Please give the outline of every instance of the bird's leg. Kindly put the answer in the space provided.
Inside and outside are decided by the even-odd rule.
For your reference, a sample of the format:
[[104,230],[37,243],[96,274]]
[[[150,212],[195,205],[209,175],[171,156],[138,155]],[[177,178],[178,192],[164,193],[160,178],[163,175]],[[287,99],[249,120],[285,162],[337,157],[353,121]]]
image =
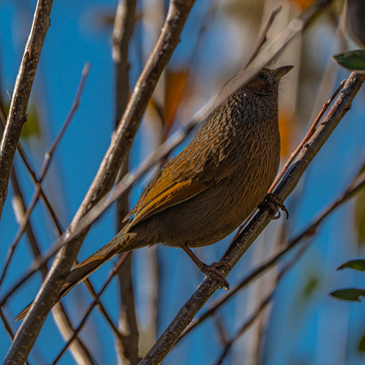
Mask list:
[[272,214],[276,214],[275,215],[273,219],[277,219],[281,217],[281,214],[278,208],[286,213],[286,219],[290,218],[289,217],[289,213],[284,204],[284,201],[277,195],[272,193],[268,193],[260,204],[258,208],[260,209],[264,209],[268,207]]
[[207,265],[203,263],[185,243],[179,245],[183,249],[196,265],[202,273],[211,278],[219,282],[220,283],[220,287],[225,287],[228,291],[229,287],[229,284],[222,273],[219,269],[219,268],[223,267],[228,270],[229,270],[229,264],[227,263],[212,263],[211,265]]

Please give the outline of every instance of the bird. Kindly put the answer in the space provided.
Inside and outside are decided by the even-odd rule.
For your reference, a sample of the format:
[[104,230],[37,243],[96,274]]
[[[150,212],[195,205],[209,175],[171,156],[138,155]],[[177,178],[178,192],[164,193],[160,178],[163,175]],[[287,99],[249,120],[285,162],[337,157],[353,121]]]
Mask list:
[[[276,68],[264,68],[250,81],[236,91],[215,109],[206,119],[203,125],[191,142],[175,157],[165,164],[147,186],[134,207],[125,218],[126,225],[112,240],[88,258],[73,268],[68,275],[59,295],[59,299],[66,295],[70,290],[118,253],[124,252],[160,243],[168,246],[182,248],[205,275],[217,280],[223,286],[228,287],[228,283],[216,263],[205,265],[190,249],[213,244],[223,239],[236,229],[263,201],[277,173],[280,161],[280,139],[278,119],[279,82],[294,66],[284,66]],[[16,316],[17,322],[25,317],[32,303]]]

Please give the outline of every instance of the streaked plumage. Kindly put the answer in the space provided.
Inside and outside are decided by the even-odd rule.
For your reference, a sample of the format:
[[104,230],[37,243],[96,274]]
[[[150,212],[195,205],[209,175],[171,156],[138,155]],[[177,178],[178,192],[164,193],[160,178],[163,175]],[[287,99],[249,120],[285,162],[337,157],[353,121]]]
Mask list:
[[[244,87],[237,91],[221,106],[209,116],[201,129],[189,145],[173,159],[169,161],[148,185],[135,206],[125,219],[132,219],[121,232],[106,245],[72,270],[60,295],[61,297],[117,253],[153,244],[160,243],[175,247],[186,245],[190,247],[198,247],[212,244],[224,238],[240,225],[264,198],[277,173],[280,157],[280,138],[278,126],[278,85],[281,77],[293,67],[287,66],[276,69],[264,69]],[[28,309],[28,306],[16,319],[22,319]]]

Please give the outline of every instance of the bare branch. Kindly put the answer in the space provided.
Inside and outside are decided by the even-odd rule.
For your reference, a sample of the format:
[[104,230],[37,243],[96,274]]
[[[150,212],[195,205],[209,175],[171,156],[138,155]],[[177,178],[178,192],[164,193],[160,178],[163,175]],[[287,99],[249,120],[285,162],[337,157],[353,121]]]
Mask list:
[[[172,0],[166,20],[160,36],[154,49],[136,85],[125,112],[104,159],[94,180],[70,227],[70,232],[74,229],[82,217],[109,191],[113,184],[119,169],[129,150],[141,119],[161,73],[168,62],[178,42],[182,29],[195,0],[176,1]],[[6,357],[5,364],[22,364],[27,357],[44,322],[46,316],[57,300],[58,294],[69,270],[76,257],[81,244],[87,233],[87,229],[73,240],[72,244],[65,246],[58,254],[48,276],[34,302],[29,314],[23,322]]]
[[217,365],[221,365],[224,359],[227,355],[229,350],[232,346],[250,327],[260,315],[268,305],[272,301],[277,288],[277,285],[282,279],[285,275],[295,264],[302,256],[310,244],[307,243],[298,251],[292,260],[289,261],[279,273],[276,278],[275,282],[275,286],[269,294],[262,300],[260,304],[255,311],[250,317],[239,329],[226,344],[223,351],[216,364]]
[[[33,255],[36,259],[41,257],[41,252],[29,219],[23,219],[26,212],[26,208],[16,172],[13,165],[11,172],[10,178],[14,193],[13,208],[18,224],[25,224],[25,231]],[[64,338],[69,338],[73,331],[73,327],[61,303],[55,306],[53,312],[56,324],[61,333]],[[90,353],[86,346],[81,339],[76,339],[73,343],[71,349],[72,354],[78,364],[93,364]],[[3,135],[6,120],[1,99],[0,101],[0,118],[2,123],[0,123],[0,134]],[[25,158],[25,155],[21,155],[24,159],[30,175],[38,181],[28,162]],[[48,272],[48,267],[45,265],[39,268],[43,278],[45,278]],[[9,255],[3,271],[0,282],[0,284],[5,276],[6,269],[10,261],[11,255]],[[54,221],[57,228],[62,235],[57,218]],[[46,196],[43,195],[46,205],[50,204]],[[52,217],[56,217],[53,208],[50,212]],[[10,249],[10,253],[14,252],[15,245],[12,245]],[[19,141],[18,149],[23,152]],[[39,195],[41,195],[43,191],[39,185],[40,189]],[[2,316],[3,322],[6,317]],[[4,322],[5,326],[9,326],[5,322]],[[11,336],[12,340],[15,336]]]
[[61,248],[67,244],[73,241],[78,237],[86,234],[87,229],[92,225],[111,204],[123,194],[147,171],[156,163],[166,156],[174,148],[182,142],[186,137],[195,127],[203,122],[204,118],[223,102],[223,96],[227,98],[239,88],[241,87],[263,67],[285,48],[289,42],[315,18],[324,7],[331,3],[332,0],[323,0],[317,2],[301,14],[301,16],[293,20],[284,30],[257,58],[254,62],[256,72],[252,69],[238,75],[233,81],[228,84],[220,94],[219,98],[214,97],[203,107],[195,114],[191,120],[152,153],[141,165],[135,172],[130,172],[118,183],[110,194],[106,195],[96,204],[90,203],[90,207],[93,206],[82,218],[75,217],[72,231],[66,238],[58,240],[42,260],[34,262],[32,269],[12,287],[0,302],[0,306],[3,305],[10,295],[33,275],[36,270],[47,261]]
[[257,45],[256,46],[251,56],[242,70],[247,69],[247,68],[250,64],[256,57],[267,39],[267,34],[276,17],[280,12],[282,8],[282,6],[277,7],[279,8],[274,9],[268,21],[258,39]]
[[130,92],[129,79],[129,65],[128,50],[129,42],[133,32],[135,17],[136,0],[119,0],[115,18],[112,39],[112,57],[115,64],[116,78],[115,92],[116,102],[116,118],[117,120],[116,125],[118,125],[122,117],[128,102]]
[[9,247],[7,259],[6,259],[3,271],[0,278],[0,286],[4,279],[12,257],[16,247],[19,242],[21,237],[25,230],[28,224],[30,216],[39,198],[42,183],[45,177],[47,172],[53,155],[66,130],[69,125],[76,110],[78,106],[90,67],[87,62],[82,72],[81,80],[75,97],[71,108],[63,124],[61,129],[49,151],[45,155],[43,165],[41,171],[40,177],[36,185],[31,202],[23,216],[22,221],[19,228],[15,238],[13,242]]
[[218,300],[204,313],[187,328],[178,340],[179,341],[199,325],[212,315],[223,305],[239,291],[248,285],[256,278],[274,265],[284,255],[295,247],[305,238],[312,237],[315,233],[317,228],[327,216],[349,199],[355,195],[359,190],[365,186],[365,171],[356,177],[339,197],[333,202],[306,228],[295,237],[291,239],[286,247],[262,264],[249,275],[233,287],[228,293]]
[[[116,128],[126,108],[130,93],[129,78],[129,59],[128,52],[130,39],[134,29],[136,0],[119,0],[115,18],[112,38],[113,42],[112,54],[115,65],[116,79],[115,91],[116,101]],[[118,276],[121,304],[118,327],[122,336],[118,337],[116,346],[119,360],[119,362],[125,365],[132,365],[137,364],[140,360],[138,353],[139,335],[135,310],[134,293],[132,279],[132,254],[130,254],[122,268],[118,272]],[[116,218],[118,232],[124,227],[123,220],[129,211],[129,189],[124,195],[117,200]],[[128,156],[127,156],[118,174],[116,182],[118,182],[127,174],[129,169]]]
[[[22,147],[19,140],[18,151],[26,167],[28,172],[36,186],[36,193],[39,189],[38,197],[42,198],[51,217],[59,236],[63,235],[63,231],[58,218],[48,198],[43,189],[41,184],[46,174],[51,157],[58,145],[79,104],[82,92],[89,70],[89,66],[87,62],[84,67],[79,85],[73,102],[67,117],[59,134],[48,153],[49,157],[44,160],[47,162],[39,179],[31,167],[25,152]],[[40,259],[42,256],[35,238],[29,219],[29,216],[35,204],[31,202],[27,213],[15,172],[13,167],[11,174],[11,179],[17,203],[17,216],[21,217],[19,223],[24,225],[26,223],[25,231],[35,259]],[[56,324],[62,333],[64,338],[68,338],[73,331],[72,327],[63,308],[61,302],[60,305],[54,307],[54,316]],[[88,362],[92,363],[91,357],[85,345],[79,339],[72,344],[72,350],[74,356],[76,351],[83,354],[76,356],[80,359],[91,360]],[[102,304],[98,301],[98,307],[118,339],[122,336],[112,321]],[[0,100],[0,116],[1,122],[0,127],[1,135],[3,132],[2,126],[5,125],[6,120],[3,107]],[[13,252],[23,231],[23,225],[18,232],[18,236],[10,247],[9,252]],[[83,282],[91,294],[95,298],[96,293],[88,279],[87,279]],[[48,272],[45,261],[43,266],[39,268],[44,279]],[[0,283],[4,277],[11,255],[9,253],[4,269]],[[78,346],[80,350],[75,351]]]
[[[13,339],[14,337],[14,335],[9,323],[6,318],[1,308],[0,309],[0,317],[4,324],[6,330],[10,338]],[[30,363],[26,362],[27,365],[30,365],[28,364]]]
[[[18,221],[22,222],[26,210],[23,195],[20,188],[16,172],[15,173],[14,166],[11,172],[11,181],[14,192],[13,207]],[[53,312],[56,324],[62,335],[66,339],[70,337],[73,331],[73,327],[61,303],[59,303],[54,307]],[[71,352],[77,364],[85,364],[83,365],[93,364],[90,352],[82,340],[78,338],[72,343]],[[28,239],[29,245],[35,258],[41,257],[41,252],[30,222],[28,220],[25,230]],[[48,272],[48,267],[45,265],[39,268],[43,278],[45,278]]]
[[5,131],[1,141],[0,150],[0,210],[0,219],[6,198],[10,173],[15,153],[25,119],[28,102],[39,60],[44,40],[50,24],[50,16],[53,0],[38,0],[36,7],[32,26],[15,84]]
[[69,340],[65,345],[59,354],[53,362],[52,365],[56,364],[73,341],[74,341],[85,324],[91,312],[98,302],[100,297],[105,290],[109,284],[111,280],[121,267],[125,261],[130,255],[130,252],[127,252],[120,256],[118,261],[114,267],[110,272],[106,281],[102,288],[96,295],[95,299],[89,307],[87,311],[79,325],[75,330],[72,336]]

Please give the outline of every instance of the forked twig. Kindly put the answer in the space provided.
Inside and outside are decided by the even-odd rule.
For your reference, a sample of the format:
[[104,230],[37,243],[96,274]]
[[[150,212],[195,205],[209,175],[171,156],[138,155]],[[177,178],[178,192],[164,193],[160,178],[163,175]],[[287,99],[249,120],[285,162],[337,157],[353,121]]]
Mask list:
[[22,219],[22,221],[15,238],[12,244],[10,245],[5,263],[0,279],[0,286],[4,279],[11,260],[16,247],[21,237],[24,232],[29,221],[30,216],[39,198],[42,183],[45,177],[47,172],[53,155],[66,130],[70,123],[78,106],[83,90],[90,67],[89,63],[86,63],[82,72],[81,78],[73,103],[69,112],[54,142],[49,150],[45,155],[41,172],[40,177],[37,182],[33,194],[31,201]]
[[282,177],[286,172],[294,159],[305,146],[309,139],[314,133],[322,117],[338,94],[343,88],[345,84],[346,80],[343,80],[331,97],[323,106],[320,112],[313,123],[306,135],[298,146],[292,154],[283,167],[280,172],[275,179],[268,192],[271,193]]
[[50,22],[50,16],[53,0],[38,0],[37,3],[31,29],[18,73],[11,101],[7,123],[1,142],[0,147],[1,152],[0,157],[0,219],[6,198],[9,179],[15,153],[19,140],[23,125],[26,120],[26,112],[29,98],[43,45]]
[[126,252],[121,256],[118,261],[114,267],[110,272],[106,281],[101,290],[96,294],[95,298],[89,307],[79,325],[75,330],[72,336],[69,340],[64,346],[60,353],[52,363],[52,365],[55,365],[60,359],[69,346],[76,338],[86,322],[93,309],[98,303],[100,297],[103,293],[116,273],[117,273],[127,258],[130,254],[130,252]]

